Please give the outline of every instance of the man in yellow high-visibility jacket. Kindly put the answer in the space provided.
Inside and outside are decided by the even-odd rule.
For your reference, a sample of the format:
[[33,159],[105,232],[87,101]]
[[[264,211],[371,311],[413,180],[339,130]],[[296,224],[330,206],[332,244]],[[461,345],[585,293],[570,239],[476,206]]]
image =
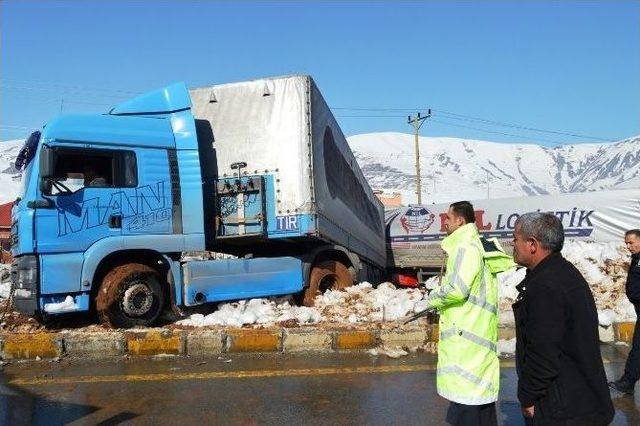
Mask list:
[[428,295],[428,309],[435,309],[440,313],[437,378],[437,393],[451,402],[447,415],[447,422],[456,425],[497,425],[495,402],[498,398],[499,384],[499,363],[497,351],[498,301],[498,285],[495,275],[516,266],[512,258],[503,252],[497,241],[481,239],[476,226],[473,206],[467,200],[451,204],[447,214],[446,225],[448,236],[442,241],[441,246],[448,256],[446,274],[440,285]]

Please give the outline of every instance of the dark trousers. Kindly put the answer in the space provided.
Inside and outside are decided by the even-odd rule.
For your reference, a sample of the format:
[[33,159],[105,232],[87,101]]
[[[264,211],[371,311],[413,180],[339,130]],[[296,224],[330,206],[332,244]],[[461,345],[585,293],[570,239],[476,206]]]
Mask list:
[[497,424],[496,404],[494,403],[479,405],[467,405],[450,402],[446,418],[448,424],[456,426],[496,426]]
[[640,304],[633,304],[637,315],[631,350],[626,361],[624,377],[630,381],[637,382],[640,378]]

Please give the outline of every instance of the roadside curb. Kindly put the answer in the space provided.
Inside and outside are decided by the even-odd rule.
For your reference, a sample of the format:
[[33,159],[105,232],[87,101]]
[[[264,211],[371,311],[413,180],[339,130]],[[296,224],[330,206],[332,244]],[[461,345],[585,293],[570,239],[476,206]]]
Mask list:
[[75,359],[85,358],[100,359],[106,358],[168,355],[179,356],[209,356],[227,353],[248,353],[281,352],[286,353],[352,351],[368,350],[382,345],[390,347],[420,347],[429,342],[437,340],[437,325],[427,324],[401,329],[397,327],[381,328],[376,323],[367,328],[334,328],[314,327],[278,328],[176,329],[107,330],[103,331],[73,331],[0,334],[0,358],[8,360],[51,359],[63,357]]
[[[327,327],[315,326],[291,328],[272,327],[268,328],[179,329],[156,328],[136,330],[112,330],[96,331],[68,330],[57,332],[15,333],[0,333],[0,359],[13,360],[69,358],[74,359],[87,358],[98,359],[115,358],[125,356],[190,356],[199,357],[233,353],[259,353],[272,352],[291,353],[314,352],[361,351],[383,346],[388,347],[411,348],[421,347],[430,342],[438,342],[438,324],[419,323],[406,327],[373,325],[354,327]],[[635,322],[624,322],[612,324],[615,341],[631,344]],[[516,335],[513,327],[501,326],[499,330],[499,339],[510,340]]]
[[57,333],[39,333],[33,334],[27,333],[5,334],[0,339],[2,348],[1,355],[3,359],[15,360],[20,359],[55,358],[60,357],[63,353],[63,342],[61,334]]
[[618,323],[613,323],[615,340],[618,341],[624,342],[628,344],[632,343],[635,325],[635,322],[622,322]]

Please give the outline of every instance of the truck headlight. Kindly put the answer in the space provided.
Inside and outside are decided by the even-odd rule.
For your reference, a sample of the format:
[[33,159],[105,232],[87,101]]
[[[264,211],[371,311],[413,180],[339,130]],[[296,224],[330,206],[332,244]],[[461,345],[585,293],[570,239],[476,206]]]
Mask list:
[[17,288],[32,288],[37,275],[35,269],[18,269],[17,285],[18,283]]
[[38,282],[38,266],[37,257],[32,255],[27,255],[16,258],[12,266],[12,273],[13,283],[15,287],[15,297],[30,297],[32,293],[36,291]]

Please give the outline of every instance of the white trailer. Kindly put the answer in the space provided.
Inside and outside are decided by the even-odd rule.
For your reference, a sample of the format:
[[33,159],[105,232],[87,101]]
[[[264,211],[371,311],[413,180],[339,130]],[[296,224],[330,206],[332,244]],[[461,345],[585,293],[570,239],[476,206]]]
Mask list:
[[[250,198],[239,202],[231,200],[231,209],[221,208],[222,216],[217,218],[225,229],[217,231],[215,249],[241,255],[267,256],[274,253],[310,251],[319,244],[334,244],[359,257],[352,260],[362,272],[357,278],[371,279],[371,270],[382,271],[386,265],[383,207],[368,184],[335,119],[312,78],[308,76],[288,76],[190,89],[193,113],[199,128],[199,141],[207,141],[214,149],[209,162],[201,160],[204,177],[216,179],[218,203],[226,203],[224,185],[229,185],[237,176],[262,177],[264,209],[260,210],[248,205]],[[257,219],[260,214],[267,216],[261,222]]]

